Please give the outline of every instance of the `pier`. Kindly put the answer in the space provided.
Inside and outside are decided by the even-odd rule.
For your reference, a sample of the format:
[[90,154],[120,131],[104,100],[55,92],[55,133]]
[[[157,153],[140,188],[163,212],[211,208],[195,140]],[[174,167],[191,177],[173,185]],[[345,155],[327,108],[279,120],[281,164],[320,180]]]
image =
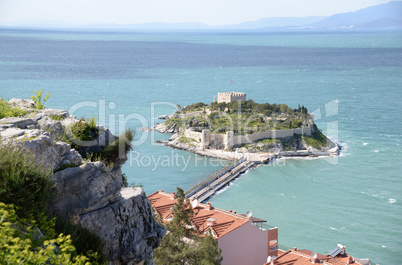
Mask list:
[[185,197],[189,199],[196,199],[200,202],[206,201],[210,197],[215,194],[215,192],[229,184],[229,183],[247,170],[256,166],[258,162],[247,160],[246,158],[242,158],[228,166],[219,171],[215,173],[204,181],[194,187],[186,192],[185,193]]

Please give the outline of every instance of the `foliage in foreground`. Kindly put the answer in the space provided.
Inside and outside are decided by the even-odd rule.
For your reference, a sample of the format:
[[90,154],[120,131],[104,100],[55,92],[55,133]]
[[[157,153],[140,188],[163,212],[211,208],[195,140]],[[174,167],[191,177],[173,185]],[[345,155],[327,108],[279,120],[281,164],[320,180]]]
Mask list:
[[53,183],[50,169],[46,169],[34,160],[34,155],[28,151],[21,149],[16,146],[7,145],[0,148],[0,264],[85,264],[89,261],[93,264],[103,264],[106,258],[100,254],[103,245],[101,239],[89,231],[79,226],[72,225],[67,221],[54,218],[47,212],[47,206],[52,196]]
[[[77,255],[70,236],[61,234],[57,236],[53,233],[53,237],[44,236],[38,228],[36,220],[30,219],[21,219],[16,213],[14,206],[5,204],[0,201],[0,264],[90,264],[87,257],[81,255]],[[41,222],[48,222],[48,220],[42,220]]]
[[194,213],[188,200],[184,198],[184,193],[182,189],[177,188],[176,196],[177,200],[172,209],[172,211],[174,218],[167,224],[165,226],[168,232],[164,237],[160,246],[155,250],[154,260],[156,264],[161,265],[197,264],[214,265],[220,264],[222,260],[221,256],[221,250],[218,248],[217,241],[209,234],[204,235],[204,237],[200,237],[200,233],[192,222],[192,218]]
[[26,110],[16,107],[10,106],[7,101],[1,98],[0,99],[0,119],[8,117],[18,117],[24,115],[28,113]]
[[14,146],[9,145],[0,148],[0,201],[9,204],[13,204],[19,207],[18,212],[19,216],[27,216],[32,213],[43,212],[46,210],[50,198],[51,200],[53,183],[51,177],[51,170],[45,168],[39,163],[35,162],[34,155],[26,150]]

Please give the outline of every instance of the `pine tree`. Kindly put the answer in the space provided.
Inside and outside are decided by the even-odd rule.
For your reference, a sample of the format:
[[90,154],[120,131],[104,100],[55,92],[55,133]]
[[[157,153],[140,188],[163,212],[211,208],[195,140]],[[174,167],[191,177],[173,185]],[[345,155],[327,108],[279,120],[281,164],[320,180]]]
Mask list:
[[178,265],[191,264],[218,265],[222,262],[221,251],[218,247],[217,242],[210,233],[200,238],[200,233],[196,228],[192,221],[194,213],[188,199],[185,199],[183,190],[177,187],[176,197],[177,201],[172,208],[173,219],[167,224],[165,226],[168,232],[163,239],[160,245],[155,251],[154,260],[157,265]]

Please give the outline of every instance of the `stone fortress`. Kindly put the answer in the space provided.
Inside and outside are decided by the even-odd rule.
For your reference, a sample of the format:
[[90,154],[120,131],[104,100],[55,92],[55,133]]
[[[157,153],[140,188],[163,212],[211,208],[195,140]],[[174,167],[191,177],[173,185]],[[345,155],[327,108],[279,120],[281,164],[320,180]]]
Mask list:
[[[295,134],[311,136],[313,132],[314,116],[310,113],[306,127],[280,130],[270,130],[251,134],[241,135],[235,135],[233,131],[228,131],[224,134],[211,133],[210,129],[203,129],[200,133],[192,129],[185,129],[184,134],[185,137],[190,138],[200,143],[203,148],[213,148],[220,145],[223,145],[225,149],[230,149],[237,145],[247,144],[264,139],[276,139],[288,137],[293,137]],[[223,93],[218,93],[218,103],[224,102],[228,103],[236,101],[246,101],[246,93],[232,92],[225,92]],[[201,113],[193,113],[193,115],[198,115]]]
[[218,93],[218,103],[228,103],[236,101],[246,101],[246,93],[234,92],[220,92],[222,93]]

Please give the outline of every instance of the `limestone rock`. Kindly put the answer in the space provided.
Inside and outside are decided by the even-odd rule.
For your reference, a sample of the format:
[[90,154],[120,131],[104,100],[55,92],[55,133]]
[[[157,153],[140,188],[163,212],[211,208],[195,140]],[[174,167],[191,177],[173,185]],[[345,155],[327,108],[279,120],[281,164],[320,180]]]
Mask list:
[[35,123],[32,119],[28,118],[9,117],[7,118],[0,119],[0,124],[7,124],[12,125],[9,127],[14,127],[22,129],[27,129],[27,126],[31,125],[35,125]]
[[51,203],[51,207],[57,215],[72,216],[80,212],[86,212],[106,206],[112,198],[117,197],[123,185],[122,183],[122,179],[111,173],[109,169],[101,162],[91,162],[77,167],[67,168],[54,174],[56,196]]
[[155,124],[154,129],[159,132],[164,133],[175,133],[179,132],[180,128],[177,124],[171,124],[167,125],[166,122],[164,123],[159,123]]
[[53,137],[57,137],[63,133],[63,127],[60,121],[54,120],[46,116],[37,121],[40,129],[45,131],[50,132],[50,133]]
[[[105,252],[108,256],[111,264],[137,264],[145,261],[148,264],[154,264],[153,259],[153,249],[159,246],[161,240],[166,231],[154,220],[151,206],[147,198],[143,193],[141,188],[126,188],[121,190],[120,200],[101,209],[87,213],[79,215],[80,222],[86,227],[93,230],[105,240]],[[108,226],[107,230],[103,229]]]
[[95,232],[105,241],[105,253],[112,264],[135,264],[145,261],[149,264],[153,264],[153,249],[159,245],[165,230],[154,220],[150,203],[140,188],[126,188],[121,190],[122,184],[122,179],[114,174],[101,162],[88,163],[76,168],[68,168],[54,174],[57,196],[53,199],[51,207],[57,215],[73,216],[74,221]]
[[12,106],[17,107],[28,110],[29,111],[33,111],[34,109],[34,101],[29,99],[30,100],[26,100],[18,98],[13,98],[8,101],[8,103]]

